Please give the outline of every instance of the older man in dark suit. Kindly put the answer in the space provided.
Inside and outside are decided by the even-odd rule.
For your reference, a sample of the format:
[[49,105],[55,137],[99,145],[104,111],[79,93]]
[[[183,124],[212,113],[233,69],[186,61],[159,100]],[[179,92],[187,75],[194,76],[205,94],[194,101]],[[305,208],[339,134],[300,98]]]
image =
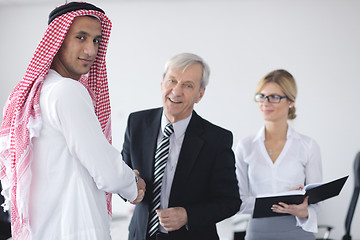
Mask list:
[[219,239],[216,228],[216,223],[235,214],[239,209],[241,204],[235,172],[234,155],[232,149],[233,138],[231,132],[215,125],[202,118],[193,110],[194,104],[199,102],[204,94],[209,76],[209,67],[199,56],[188,53],[184,53],[175,56],[166,63],[164,75],[161,84],[163,107],[132,113],[129,117],[122,154],[125,162],[134,169],[138,169],[147,185],[147,190],[143,201],[136,206],[129,228],[129,240],[149,240],[164,239],[179,240],[204,239],[208,240]]

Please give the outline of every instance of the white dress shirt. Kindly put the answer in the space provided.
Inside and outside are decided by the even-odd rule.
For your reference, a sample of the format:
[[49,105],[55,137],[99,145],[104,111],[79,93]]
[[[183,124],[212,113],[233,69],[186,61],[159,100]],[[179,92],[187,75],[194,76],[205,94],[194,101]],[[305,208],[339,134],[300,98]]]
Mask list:
[[[168,157],[164,173],[162,180],[161,192],[160,201],[160,209],[164,209],[168,208],[169,199],[173,180],[177,164],[185,133],[186,130],[191,118],[192,114],[187,118],[179,121],[172,124],[175,131],[170,136],[169,156]],[[165,128],[169,121],[163,113],[161,121],[161,126],[160,131],[158,135],[158,144],[159,144],[164,135],[163,136],[163,132]],[[160,232],[167,232],[160,224]]]
[[125,199],[134,200],[137,196],[137,190],[134,173],[123,161],[120,153],[106,140],[94,111],[92,100],[86,88],[80,83],[72,79],[61,77],[57,72],[50,70],[42,87],[40,101],[42,124],[41,135],[33,140],[33,155],[31,168],[32,176],[29,208],[31,239],[38,240],[51,240],[55,239],[68,240],[105,240],[110,239],[110,219],[108,212],[105,192],[120,193]]
[[[312,183],[320,183],[322,180],[322,166],[319,146],[314,140],[295,131],[289,125],[287,133],[287,139],[282,151],[274,164],[267,152],[264,144],[265,138],[265,127],[261,128],[258,134],[240,140],[236,148],[236,168],[239,185],[240,195],[242,202],[240,213],[252,214],[256,196],[263,194],[271,194],[288,191],[298,185],[304,185]],[[313,204],[308,206],[309,217],[305,218],[300,218],[296,217],[297,225],[310,232],[317,232],[317,212],[320,204]]]

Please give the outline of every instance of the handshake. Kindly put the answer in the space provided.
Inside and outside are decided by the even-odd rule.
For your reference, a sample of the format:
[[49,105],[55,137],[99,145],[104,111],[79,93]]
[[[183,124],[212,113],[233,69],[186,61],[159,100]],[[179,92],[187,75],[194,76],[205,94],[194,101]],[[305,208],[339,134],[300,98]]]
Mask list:
[[136,204],[140,203],[143,199],[145,194],[146,189],[146,185],[145,181],[141,178],[138,170],[134,170],[135,173],[137,177],[137,185],[138,193],[137,198],[133,201],[128,201],[132,204]]

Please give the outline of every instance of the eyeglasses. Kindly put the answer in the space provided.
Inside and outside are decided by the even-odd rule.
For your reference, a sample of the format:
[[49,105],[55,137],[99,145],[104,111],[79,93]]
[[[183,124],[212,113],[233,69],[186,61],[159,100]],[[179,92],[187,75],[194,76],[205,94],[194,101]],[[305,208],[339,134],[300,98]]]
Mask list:
[[266,96],[262,94],[256,94],[254,98],[256,102],[258,102],[262,103],[266,101],[266,99],[267,99],[269,103],[280,103],[281,99],[285,98],[289,98],[287,96],[273,95]]

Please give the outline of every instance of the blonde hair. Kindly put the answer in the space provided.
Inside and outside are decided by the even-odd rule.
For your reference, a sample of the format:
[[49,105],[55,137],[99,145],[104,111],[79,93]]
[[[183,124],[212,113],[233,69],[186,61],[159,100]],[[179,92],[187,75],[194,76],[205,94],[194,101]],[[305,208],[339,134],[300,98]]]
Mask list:
[[[297,94],[297,86],[294,78],[290,73],[285,70],[281,69],[277,70],[276,70],[269,73],[265,76],[258,82],[255,94],[259,94],[262,89],[263,89],[264,85],[271,82],[275,83],[280,87],[282,91],[287,97],[289,101],[295,102]],[[296,114],[295,113],[296,111],[295,106],[291,106],[293,107],[289,108],[288,117],[291,120],[296,118]]]

